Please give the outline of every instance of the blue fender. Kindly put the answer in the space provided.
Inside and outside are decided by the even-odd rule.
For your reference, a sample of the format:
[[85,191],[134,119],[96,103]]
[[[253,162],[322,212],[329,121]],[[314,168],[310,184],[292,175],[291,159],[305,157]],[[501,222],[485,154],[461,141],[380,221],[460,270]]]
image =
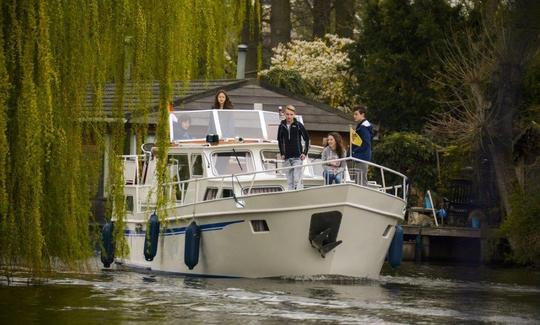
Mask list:
[[147,224],[147,228],[145,236],[144,251],[145,261],[152,261],[156,255],[158,246],[158,242],[160,229],[160,223],[157,215],[154,212],[150,217]]
[[185,238],[185,242],[184,261],[186,265],[191,271],[198,263],[200,246],[201,230],[200,226],[197,225],[195,221],[192,221],[186,229]]
[[105,268],[109,268],[112,263],[113,263],[114,259],[115,246],[114,239],[114,222],[108,222],[102,227],[101,246],[101,260]]
[[390,264],[393,268],[399,267],[401,265],[403,252],[403,228],[399,225],[395,225],[396,229],[388,252],[388,260]]

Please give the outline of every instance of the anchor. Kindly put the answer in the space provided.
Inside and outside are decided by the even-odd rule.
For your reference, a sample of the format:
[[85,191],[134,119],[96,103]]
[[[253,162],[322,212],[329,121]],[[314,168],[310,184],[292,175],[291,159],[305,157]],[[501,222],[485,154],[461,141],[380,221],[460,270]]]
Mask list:
[[325,255],[330,251],[342,243],[342,240],[335,241],[331,242],[329,242],[330,233],[332,229],[333,228],[327,228],[314,237],[310,240],[311,246],[318,250],[321,255],[321,257],[325,258]]

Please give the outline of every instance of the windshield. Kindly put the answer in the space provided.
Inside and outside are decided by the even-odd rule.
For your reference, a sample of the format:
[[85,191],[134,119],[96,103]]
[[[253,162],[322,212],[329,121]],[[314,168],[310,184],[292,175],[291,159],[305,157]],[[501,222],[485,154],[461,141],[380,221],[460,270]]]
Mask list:
[[[250,110],[205,110],[203,111],[174,111],[170,113],[169,118],[170,138],[171,142],[178,141],[199,140],[206,139],[206,135],[211,134],[217,134],[221,138],[231,138],[240,137],[246,139],[255,139],[276,140],[278,127],[281,121],[277,112],[260,111]],[[302,117],[298,115],[295,117],[302,122]]]
[[212,116],[211,111],[191,111],[189,112],[172,112],[169,118],[170,136],[171,142],[175,140],[205,139],[207,134],[211,133],[215,133],[215,125]]

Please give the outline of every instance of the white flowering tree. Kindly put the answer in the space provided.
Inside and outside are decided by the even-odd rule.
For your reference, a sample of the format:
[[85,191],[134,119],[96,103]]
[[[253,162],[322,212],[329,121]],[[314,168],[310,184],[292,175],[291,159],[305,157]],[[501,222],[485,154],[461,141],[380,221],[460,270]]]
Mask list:
[[[299,75],[308,86],[309,92],[304,86],[301,95],[312,95],[315,99],[323,101],[334,107],[350,107],[351,100],[346,96],[346,86],[352,80],[347,71],[349,63],[347,48],[353,41],[347,38],[340,38],[335,35],[328,34],[322,39],[316,39],[312,41],[295,40],[286,44],[279,44],[273,51],[270,68],[260,72],[259,76],[283,87],[283,80],[276,80],[275,75]],[[286,88],[294,90],[298,85],[290,85]],[[298,79],[292,79],[291,83],[297,83]]]

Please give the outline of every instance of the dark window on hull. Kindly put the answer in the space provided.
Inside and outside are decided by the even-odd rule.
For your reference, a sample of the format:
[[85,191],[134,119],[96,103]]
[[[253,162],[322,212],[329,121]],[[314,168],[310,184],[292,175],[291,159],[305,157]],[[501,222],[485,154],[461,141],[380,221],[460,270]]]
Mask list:
[[251,220],[251,225],[254,233],[255,232],[268,232],[269,230],[269,228],[266,221],[264,220]]

